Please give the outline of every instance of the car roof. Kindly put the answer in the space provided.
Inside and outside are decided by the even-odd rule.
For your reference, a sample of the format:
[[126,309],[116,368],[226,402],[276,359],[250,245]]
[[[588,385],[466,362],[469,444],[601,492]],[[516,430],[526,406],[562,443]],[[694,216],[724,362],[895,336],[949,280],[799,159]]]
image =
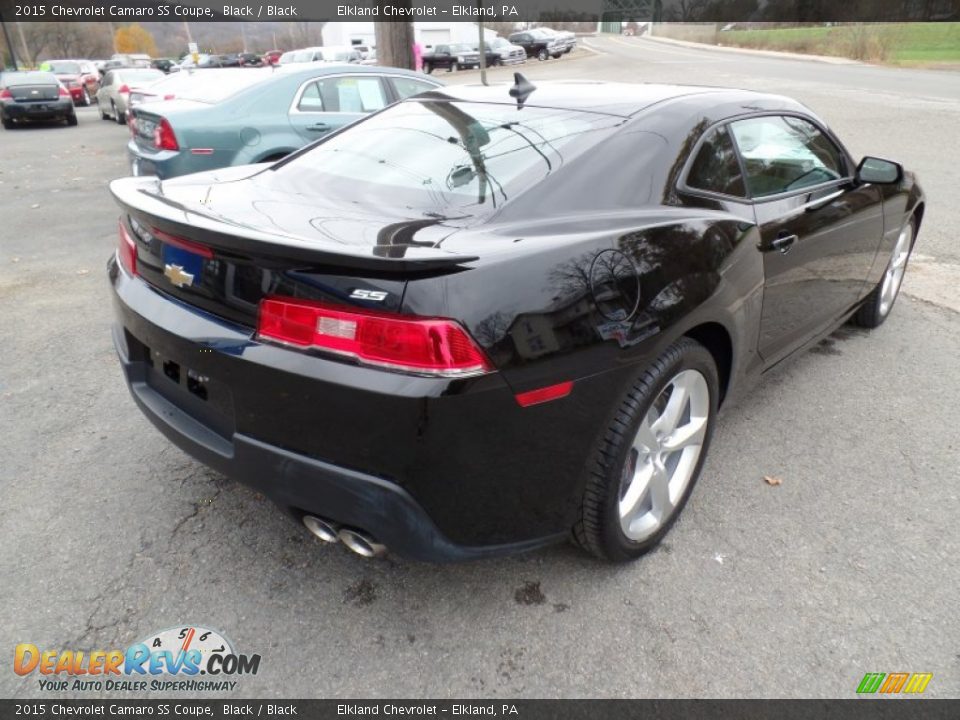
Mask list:
[[303,63],[304,68],[297,67],[298,63],[288,67],[293,69],[273,71],[286,77],[301,77],[306,80],[319,74],[339,74],[345,72],[352,74],[376,74],[401,75],[424,79],[429,79],[421,73],[414,71],[386,66],[370,66],[346,63]]
[[[598,112],[628,117],[636,114],[653,105],[673,99],[702,96],[705,108],[733,98],[755,97],[788,101],[778,96],[721,87],[643,83],[626,83],[580,80],[541,81],[531,80],[536,87],[526,100],[527,105],[534,106]],[[449,99],[470,102],[488,102],[513,104],[517,101],[509,95],[511,83],[498,83],[485,86],[480,84],[447,86],[430,92],[419,98]]]

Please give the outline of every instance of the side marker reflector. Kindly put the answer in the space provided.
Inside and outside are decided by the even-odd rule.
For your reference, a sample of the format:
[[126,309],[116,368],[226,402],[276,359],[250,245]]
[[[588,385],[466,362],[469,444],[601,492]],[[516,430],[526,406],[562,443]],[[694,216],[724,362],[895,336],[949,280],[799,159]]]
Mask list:
[[522,407],[527,407],[565,397],[571,393],[573,385],[573,380],[564,382],[530,391],[516,394],[515,398],[518,404]]

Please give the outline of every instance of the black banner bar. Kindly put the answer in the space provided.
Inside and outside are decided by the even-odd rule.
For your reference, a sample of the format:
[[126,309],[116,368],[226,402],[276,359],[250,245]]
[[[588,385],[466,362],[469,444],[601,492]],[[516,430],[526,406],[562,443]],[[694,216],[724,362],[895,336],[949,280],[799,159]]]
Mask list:
[[370,701],[348,700],[195,700],[173,699],[129,700],[0,700],[0,719],[95,718],[144,717],[233,719],[238,718],[308,718],[312,720],[339,720],[347,718],[491,718],[526,720],[755,720],[956,720],[960,715],[960,700],[930,700],[915,698],[828,700],[495,700],[386,700]]
[[366,20],[377,21],[516,21],[563,22],[572,21],[601,22],[620,21],[691,22],[846,22],[960,21],[960,0],[727,0],[398,0],[394,2],[335,0],[290,0],[254,1],[192,0],[173,2],[160,0],[0,0],[0,18],[5,21],[42,22],[155,22],[174,21],[207,22],[241,21],[318,22]]

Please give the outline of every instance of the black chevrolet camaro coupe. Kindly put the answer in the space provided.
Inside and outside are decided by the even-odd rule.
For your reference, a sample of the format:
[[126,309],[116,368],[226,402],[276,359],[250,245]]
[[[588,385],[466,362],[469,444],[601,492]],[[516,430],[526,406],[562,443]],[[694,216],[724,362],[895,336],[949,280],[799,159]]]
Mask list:
[[146,177],[119,179],[110,186],[122,210],[119,249],[108,265],[116,307],[114,339],[133,397],[150,420],[178,446],[215,469],[258,488],[321,537],[368,556],[388,550],[423,560],[457,560],[525,550],[569,538],[601,558],[634,559],[663,538],[687,500],[706,456],[718,409],[753,384],[764,371],[850,320],[868,328],[880,325],[892,310],[924,211],[924,195],[912,175],[893,162],[869,157],[857,163],[819,117],[786,97],[729,89],[574,82],[530,84],[518,75],[516,85],[442,88],[393,105],[271,165],[238,167],[164,181]]

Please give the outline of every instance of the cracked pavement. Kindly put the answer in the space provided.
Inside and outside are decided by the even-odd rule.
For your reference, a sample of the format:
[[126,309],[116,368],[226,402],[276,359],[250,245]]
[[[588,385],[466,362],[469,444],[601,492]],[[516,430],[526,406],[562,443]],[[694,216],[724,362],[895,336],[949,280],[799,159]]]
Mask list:
[[[597,38],[593,55],[523,67],[531,79],[565,76],[732,84],[793,93],[823,115],[855,151],[895,157],[919,173],[930,200],[915,260],[891,319],[875,333],[843,328],[812,351],[774,370],[750,396],[722,416],[705,471],[683,516],[659,550],[629,567],[601,564],[564,545],[522,557],[452,566],[427,566],[392,558],[366,562],[341,548],[323,546],[257,494],[208,470],[174,448],[142,417],[124,387],[110,339],[111,310],[104,263],[116,245],[116,212],[105,182],[126,172],[126,130],[82,108],[79,128],[38,128],[0,134],[0,420],[0,652],[8,654],[0,678],[0,697],[40,697],[36,676],[19,679],[8,665],[15,643],[84,650],[122,648],[160,629],[194,623],[222,630],[240,652],[262,654],[261,673],[241,679],[235,697],[769,697],[792,696],[851,697],[865,671],[933,672],[929,697],[960,696],[960,622],[957,618],[960,427],[960,250],[956,243],[960,75],[725,55],[622,38]],[[764,474],[783,478],[781,486],[766,485]]]

